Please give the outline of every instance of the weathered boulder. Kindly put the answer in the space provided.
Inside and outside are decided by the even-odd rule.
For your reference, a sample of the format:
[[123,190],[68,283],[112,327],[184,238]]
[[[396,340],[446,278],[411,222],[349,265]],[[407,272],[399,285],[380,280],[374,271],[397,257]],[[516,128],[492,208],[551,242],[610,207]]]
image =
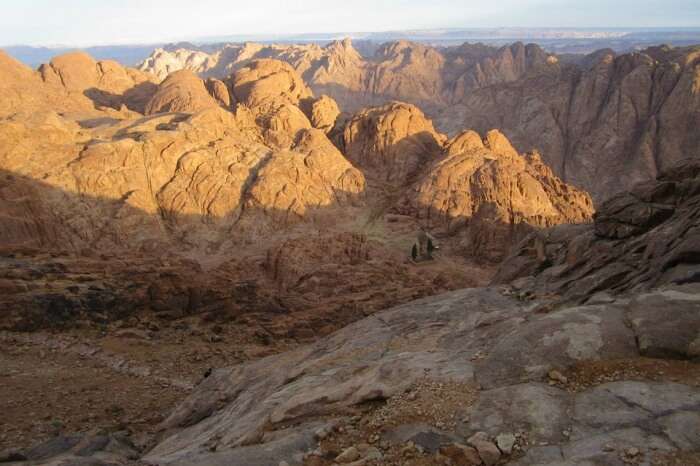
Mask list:
[[290,65],[279,60],[263,59],[253,61],[245,67],[237,71],[232,77],[232,87],[236,100],[252,108],[273,102],[285,102],[297,106],[301,100],[312,96],[311,92],[302,79]]
[[337,120],[340,114],[340,110],[335,100],[330,97],[323,95],[312,103],[310,111],[310,120],[313,127],[321,130],[327,133],[334,129]]
[[435,160],[441,152],[444,137],[436,132],[431,121],[427,119],[421,110],[412,105],[395,102],[381,107],[365,110],[355,115],[348,123],[344,132],[344,143],[346,156],[355,164],[364,171],[367,176],[401,185],[407,183],[420,174],[420,170],[428,163]]
[[97,105],[112,107],[118,109],[123,105],[133,110],[143,113],[146,104],[156,90],[155,79],[149,74],[125,67],[112,60],[96,61],[89,55],[83,52],[74,52],[54,57],[49,64],[40,65],[38,72],[45,83],[62,87],[70,93],[75,93],[88,98]]
[[219,95],[218,101],[210,95],[204,82],[192,72],[188,70],[181,70],[170,75],[159,85],[158,90],[148,103],[145,109],[145,114],[150,115],[160,113],[174,112],[193,113],[209,108],[215,107],[221,103],[225,102],[223,95]]

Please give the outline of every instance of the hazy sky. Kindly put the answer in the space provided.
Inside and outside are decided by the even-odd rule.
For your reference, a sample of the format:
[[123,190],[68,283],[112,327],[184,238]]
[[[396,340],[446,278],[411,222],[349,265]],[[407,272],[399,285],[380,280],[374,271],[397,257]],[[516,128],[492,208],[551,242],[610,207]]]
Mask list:
[[458,27],[695,27],[700,26],[700,0],[404,0],[102,0],[0,0],[0,45],[23,44],[80,45],[167,41],[200,37],[239,34],[278,34],[311,32],[349,32]]

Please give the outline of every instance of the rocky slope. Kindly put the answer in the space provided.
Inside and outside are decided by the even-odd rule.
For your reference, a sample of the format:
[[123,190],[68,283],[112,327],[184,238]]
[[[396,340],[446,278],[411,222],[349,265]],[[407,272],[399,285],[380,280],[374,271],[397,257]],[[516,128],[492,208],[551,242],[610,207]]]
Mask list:
[[[207,81],[183,70],[155,86],[134,70],[113,71],[134,78],[114,84],[106,67],[73,55],[34,72],[5,57],[2,86],[9,92],[0,121],[0,306],[2,361],[13,403],[0,430],[0,446],[24,447],[12,426],[25,425],[33,440],[57,434],[34,448],[2,451],[0,460],[22,464],[334,464],[494,464],[687,463],[697,460],[700,412],[697,330],[697,168],[693,162],[604,205],[593,224],[568,228],[585,236],[552,247],[529,236],[497,275],[510,285],[463,289],[486,283],[490,269],[474,266],[473,259],[497,260],[525,233],[562,222],[588,222],[593,212],[591,197],[558,179],[535,152],[521,155],[502,133],[465,131],[450,140],[414,105],[394,102],[343,118],[329,97],[317,99],[293,66],[278,60],[250,60],[223,80]],[[119,415],[145,412],[142,406],[113,407],[115,387],[105,370],[141,379],[139,392],[155,384],[179,389],[146,399],[162,409],[185,389],[193,392],[159,423]],[[54,385],[16,389],[36,377],[34,369],[95,375],[103,386],[80,385],[80,393]],[[39,402],[56,393],[79,408],[60,414],[78,428],[95,427],[97,417],[113,419],[107,430],[75,435],[61,431],[56,409]],[[408,257],[420,226],[433,230],[441,248],[436,260],[417,266]],[[36,341],[16,331],[44,329],[78,332],[76,341],[37,333]],[[148,90],[148,101],[130,99],[133,87]],[[400,48],[383,54],[411,54]]]
[[354,112],[363,107],[399,100],[418,105],[435,120],[437,128],[453,136],[466,127],[482,133],[499,127],[520,151],[539,150],[546,161],[563,180],[587,191],[599,202],[639,181],[653,179],[659,172],[685,157],[694,156],[698,145],[700,65],[698,47],[679,48],[655,47],[638,52],[616,56],[611,50],[602,50],[576,60],[548,54],[536,45],[513,44],[499,49],[478,44],[465,44],[458,47],[436,48],[404,41],[384,44],[372,58],[362,58],[347,40],[325,46],[296,46],[228,45],[221,51],[201,59],[202,52],[182,50],[175,52],[156,51],[140,68],[161,76],[175,68],[189,68],[205,76],[226,76],[256,57],[273,57],[288,62],[301,74],[315,92],[327,94],[336,99],[344,110]]
[[[167,319],[195,315],[229,321],[248,315],[239,333],[253,336],[259,321],[269,321],[266,331],[281,341],[313,338],[379,309],[438,292],[487,282],[491,265],[472,266],[473,260],[497,261],[528,229],[563,222],[587,222],[592,212],[590,201],[529,158],[518,155],[504,137],[491,132],[477,154],[461,148],[462,139],[448,142],[417,107],[397,102],[343,118],[335,101],[326,95],[316,99],[293,67],[278,60],[253,60],[225,80],[202,79],[186,69],[173,73],[158,86],[137,82],[142,73],[95,62],[81,53],[57,58],[36,73],[7,58],[4,85],[30,93],[29,84],[42,99],[19,93],[11,113],[0,121],[0,242],[7,260],[2,263],[5,312],[0,319],[2,329],[21,330],[69,326],[76,321],[99,324],[150,312]],[[438,260],[416,269],[408,259],[420,225],[436,230],[442,247]],[[442,167],[461,159],[474,171],[452,180]],[[100,279],[81,281],[82,276],[95,274],[100,260],[111,261],[116,257],[130,258],[103,269]],[[134,107],[133,88],[148,89],[149,100]],[[165,281],[156,269],[170,270]],[[204,271],[213,279],[199,280]]]
[[[662,173],[655,181],[641,183],[628,192],[615,196],[603,204],[595,215],[594,224],[567,227],[563,226],[536,232],[524,240],[500,267],[494,283],[508,283],[518,280],[524,292],[551,293],[576,301],[584,301],[599,292],[607,291],[622,292],[666,285],[697,282],[700,277],[700,269],[698,265],[700,206],[698,196],[700,192],[700,163],[695,160],[687,160]],[[524,279],[537,273],[535,280]]]
[[[571,386],[566,375],[577,363],[626,360],[632,367],[640,362],[635,338],[647,338],[652,328],[630,329],[623,323],[639,302],[652,301],[674,312],[674,328],[682,328],[698,309],[697,286],[641,295],[638,300],[563,309],[546,316],[536,312],[536,306],[504,295],[496,288],[460,291],[386,311],[356,324],[311,347],[262,361],[215,372],[163,424],[167,437],[145,456],[148,462],[162,464],[303,464],[343,463],[367,458],[365,464],[495,464],[502,458],[513,464],[551,464],[593,462],[600,464],[625,464],[628,456],[635,461],[649,461],[678,450],[697,450],[700,390],[697,377],[678,383],[654,380],[654,375],[640,374],[629,380],[623,375]],[[654,340],[662,348],[676,345],[669,335]],[[520,351],[528,343],[528,352]]]
[[[339,134],[341,151],[323,134],[341,128],[336,104],[327,97],[314,101],[311,92],[291,66],[276,60],[253,61],[225,81],[205,82],[187,71],[176,72],[153,90],[144,108],[149,117],[82,100],[88,90],[103,87],[101,92],[112,92],[113,103],[123,100],[134,82],[116,78],[139,74],[132,70],[104,71],[112,68],[80,54],[57,58],[39,72],[47,83],[35,82],[38,92],[52,93],[66,101],[66,106],[27,114],[14,114],[0,122],[3,139],[0,156],[5,175],[5,207],[8,228],[3,230],[4,245],[40,247],[60,244],[67,249],[124,247],[145,251],[168,247],[205,255],[207,250],[219,252],[233,249],[233,239],[312,218],[321,223],[340,209],[362,208],[368,195],[373,203],[385,201],[375,192],[366,190],[365,177],[402,186],[413,183],[421,170],[446,156],[445,137],[435,131],[427,118],[416,107],[398,103],[361,112],[350,120]],[[563,203],[563,191],[540,191],[534,202]],[[11,64],[17,87],[27,79],[39,78],[18,64]],[[512,149],[505,170],[521,170],[523,161]],[[503,190],[498,201],[508,205],[510,193]],[[559,183],[549,172],[540,181]],[[559,220],[564,221],[586,221],[584,215]],[[74,114],[63,112],[74,105]],[[32,209],[33,215],[25,215],[25,209]]]
[[444,156],[433,163],[402,200],[401,211],[422,219],[436,231],[443,231],[448,234],[465,230],[461,242],[462,248],[470,255],[493,261],[500,261],[508,247],[529,231],[554,225],[588,223],[593,212],[593,204],[587,193],[578,190],[558,179],[542,161],[540,155],[535,152],[523,156],[517,153],[502,133],[492,129],[483,140],[474,131],[466,131],[447,143]]
[[[147,464],[197,465],[342,464],[478,465],[639,464],[696,464],[700,456],[700,374],[698,341],[700,296],[696,273],[676,273],[698,265],[697,245],[692,246],[700,218],[695,211],[700,197],[697,162],[669,170],[655,183],[648,183],[609,202],[597,217],[597,224],[578,228],[594,230],[597,236],[583,244],[586,253],[571,269],[584,272],[568,283],[595,281],[600,286],[585,290],[586,304],[569,303],[580,299],[580,288],[555,287],[525,289],[523,283],[552,281],[552,270],[566,270],[563,257],[571,254],[573,244],[535,249],[555,252],[563,259],[552,259],[551,269],[532,267],[530,278],[505,285],[455,291],[383,311],[347,327],[309,346],[260,360],[214,371],[162,422],[160,439],[141,459]],[[633,287],[620,287],[615,281],[599,280],[598,271],[615,266],[616,258],[633,256],[640,271],[654,268],[662,257],[676,269],[663,280],[638,279]],[[111,449],[96,447],[87,454],[97,461],[107,458],[120,464],[125,455],[116,438]],[[59,448],[53,445],[54,459],[70,460],[80,454],[76,441]],[[32,450],[16,453],[27,459],[42,459]],[[512,260],[505,263],[500,273],[512,270]],[[600,259],[608,265],[587,266]],[[662,256],[643,253],[644,247]],[[97,442],[89,435],[82,442]],[[675,211],[659,215],[664,208]]]

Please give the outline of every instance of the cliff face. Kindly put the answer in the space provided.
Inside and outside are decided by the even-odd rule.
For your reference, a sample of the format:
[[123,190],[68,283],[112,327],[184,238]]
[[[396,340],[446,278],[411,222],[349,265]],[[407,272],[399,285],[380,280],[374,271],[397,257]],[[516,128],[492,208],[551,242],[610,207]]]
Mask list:
[[618,56],[610,51],[602,50],[574,62],[546,53],[536,45],[515,44],[498,49],[476,44],[439,49],[403,41],[385,44],[370,58],[361,57],[347,40],[321,48],[316,46],[229,46],[209,60],[192,67],[186,50],[171,53],[159,51],[141,69],[162,73],[160,63],[171,63],[177,55],[181,67],[190,67],[201,74],[222,76],[258,55],[274,57],[289,63],[300,72],[313,90],[335,98],[343,110],[353,112],[363,107],[399,100],[417,105],[435,120],[437,129],[454,136],[464,128],[472,128],[482,133],[498,127],[520,151],[538,150],[557,175],[564,180],[590,192],[596,203],[643,180],[653,179],[660,171],[682,158],[696,153],[698,142],[700,71],[698,48],[671,49],[660,47]]
[[553,66],[548,72],[524,78],[512,83],[474,91],[454,108],[446,110],[437,121],[456,121],[465,126],[481,129],[499,126],[518,148],[539,148],[550,166],[565,180],[590,192],[596,201],[600,201],[640,181],[652,179],[662,171],[685,157],[696,157],[699,138],[700,104],[700,52],[696,49],[674,49],[654,48],[643,52],[615,57],[611,54],[598,55],[586,68]]
[[[461,47],[455,56],[401,42],[380,50],[381,63],[364,63],[347,41],[327,47],[283,48],[288,60],[255,59],[256,46],[226,50],[243,58],[220,80],[179,69],[157,85],[144,74],[79,54],[59,57],[36,73],[0,53],[0,146],[0,354],[2,399],[12,400],[0,433],[0,446],[23,447],[25,442],[56,434],[38,448],[3,450],[0,459],[25,464],[131,464],[139,458],[151,464],[236,465],[368,463],[465,464],[682,464],[700,448],[700,369],[698,277],[700,168],[694,159],[601,204],[595,217],[591,198],[556,175],[536,150],[524,154],[503,132],[463,130],[450,139],[413,103],[391,102],[343,116],[332,96],[315,97],[302,76],[335,72],[379,90],[358,93],[372,100],[404,92],[423,100],[437,92],[439,105],[488,92],[475,106],[512,89],[538,89],[540,102],[611,100],[618,90],[665,75],[645,57],[668,57],[669,50],[651,51],[632,60],[590,56],[586,69],[564,66],[532,47]],[[676,90],[697,94],[695,58],[681,66],[657,101],[618,96],[616,105],[603,105],[595,115],[614,115],[622,129],[628,116],[657,106],[660,119]],[[423,239],[434,241],[436,260],[412,261],[410,249]],[[158,402],[175,385],[192,392],[173,411]],[[107,416],[118,428],[64,436],[56,413],[76,431],[87,432]],[[586,116],[567,109],[567,119],[584,134],[596,134]],[[519,120],[516,125],[548,124],[544,109]],[[142,382],[147,403],[136,409],[130,386]],[[673,125],[676,137],[697,132],[684,126],[690,112]],[[492,287],[487,287],[492,262],[506,256]],[[428,71],[432,66],[461,86],[448,86]],[[601,73],[601,82],[583,79],[587,73]],[[123,426],[140,433],[131,441]],[[520,111],[539,102],[530,97]]]
[[615,293],[628,292],[641,289],[696,282],[700,279],[698,251],[700,247],[700,163],[696,160],[688,159],[666,170],[653,181],[640,183],[630,191],[616,195],[601,205],[591,225],[559,226],[533,233],[522,242],[502,264],[493,283],[510,283],[518,280],[523,290],[535,293],[552,293],[566,297],[573,301],[587,301],[598,292]]
[[[188,69],[174,72],[159,84],[140,80],[145,74],[96,62],[85,54],[59,57],[36,73],[9,59],[4,72],[13,112],[0,120],[0,210],[2,247],[11,250],[59,251],[69,255],[92,257],[100,251],[134,257],[179,257],[226,277],[210,290],[198,283],[196,293],[236,300],[219,288],[219,283],[249,279],[261,290],[285,289],[284,306],[307,315],[280,325],[328,327],[352,320],[357,302],[371,310],[463,285],[482,284],[490,270],[487,264],[474,274],[470,264],[474,260],[497,261],[524,231],[557,223],[589,221],[592,210],[588,197],[561,182],[534,155],[520,156],[503,134],[473,135],[448,141],[417,106],[398,102],[362,110],[353,116],[341,115],[335,101],[327,96],[316,97],[292,65],[275,59],[251,60],[223,79],[201,78]],[[442,260],[417,271],[407,262],[419,228],[427,227],[440,236]],[[35,317],[51,299],[42,293],[36,298],[23,283],[14,285],[18,303],[37,302]],[[154,276],[145,272],[136,288],[149,288]],[[76,294],[74,309],[90,309],[89,302]],[[15,320],[7,325],[32,327],[35,323]],[[350,43],[337,43],[337,54],[350,48]],[[470,136],[481,149],[472,151]],[[188,312],[198,312],[203,306],[193,305]],[[127,299],[115,289],[116,300]],[[75,276],[67,273],[66,284]]]
[[518,43],[501,49],[475,44],[453,48],[439,49],[406,41],[387,43],[380,47],[373,57],[363,57],[353,46],[349,39],[333,42],[324,47],[313,45],[274,45],[264,46],[259,44],[227,45],[217,52],[210,54],[182,49],[172,52],[159,49],[138,68],[162,79],[172,72],[181,69],[189,69],[205,77],[225,77],[257,58],[272,58],[289,63],[317,94],[328,94],[337,100],[345,111],[355,112],[367,106],[380,105],[392,100],[399,100],[416,104],[434,114],[446,105],[457,102],[473,89],[516,80],[531,70],[556,61],[537,46]]

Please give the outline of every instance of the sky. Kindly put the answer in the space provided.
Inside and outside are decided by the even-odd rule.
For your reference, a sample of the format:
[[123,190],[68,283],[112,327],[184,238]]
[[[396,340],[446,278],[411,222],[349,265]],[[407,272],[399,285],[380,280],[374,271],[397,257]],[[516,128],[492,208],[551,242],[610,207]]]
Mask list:
[[83,0],[0,0],[0,45],[62,45],[77,46],[138,43],[151,43],[194,39],[207,36],[390,31],[412,29],[475,27],[700,27],[700,0],[415,0]]

